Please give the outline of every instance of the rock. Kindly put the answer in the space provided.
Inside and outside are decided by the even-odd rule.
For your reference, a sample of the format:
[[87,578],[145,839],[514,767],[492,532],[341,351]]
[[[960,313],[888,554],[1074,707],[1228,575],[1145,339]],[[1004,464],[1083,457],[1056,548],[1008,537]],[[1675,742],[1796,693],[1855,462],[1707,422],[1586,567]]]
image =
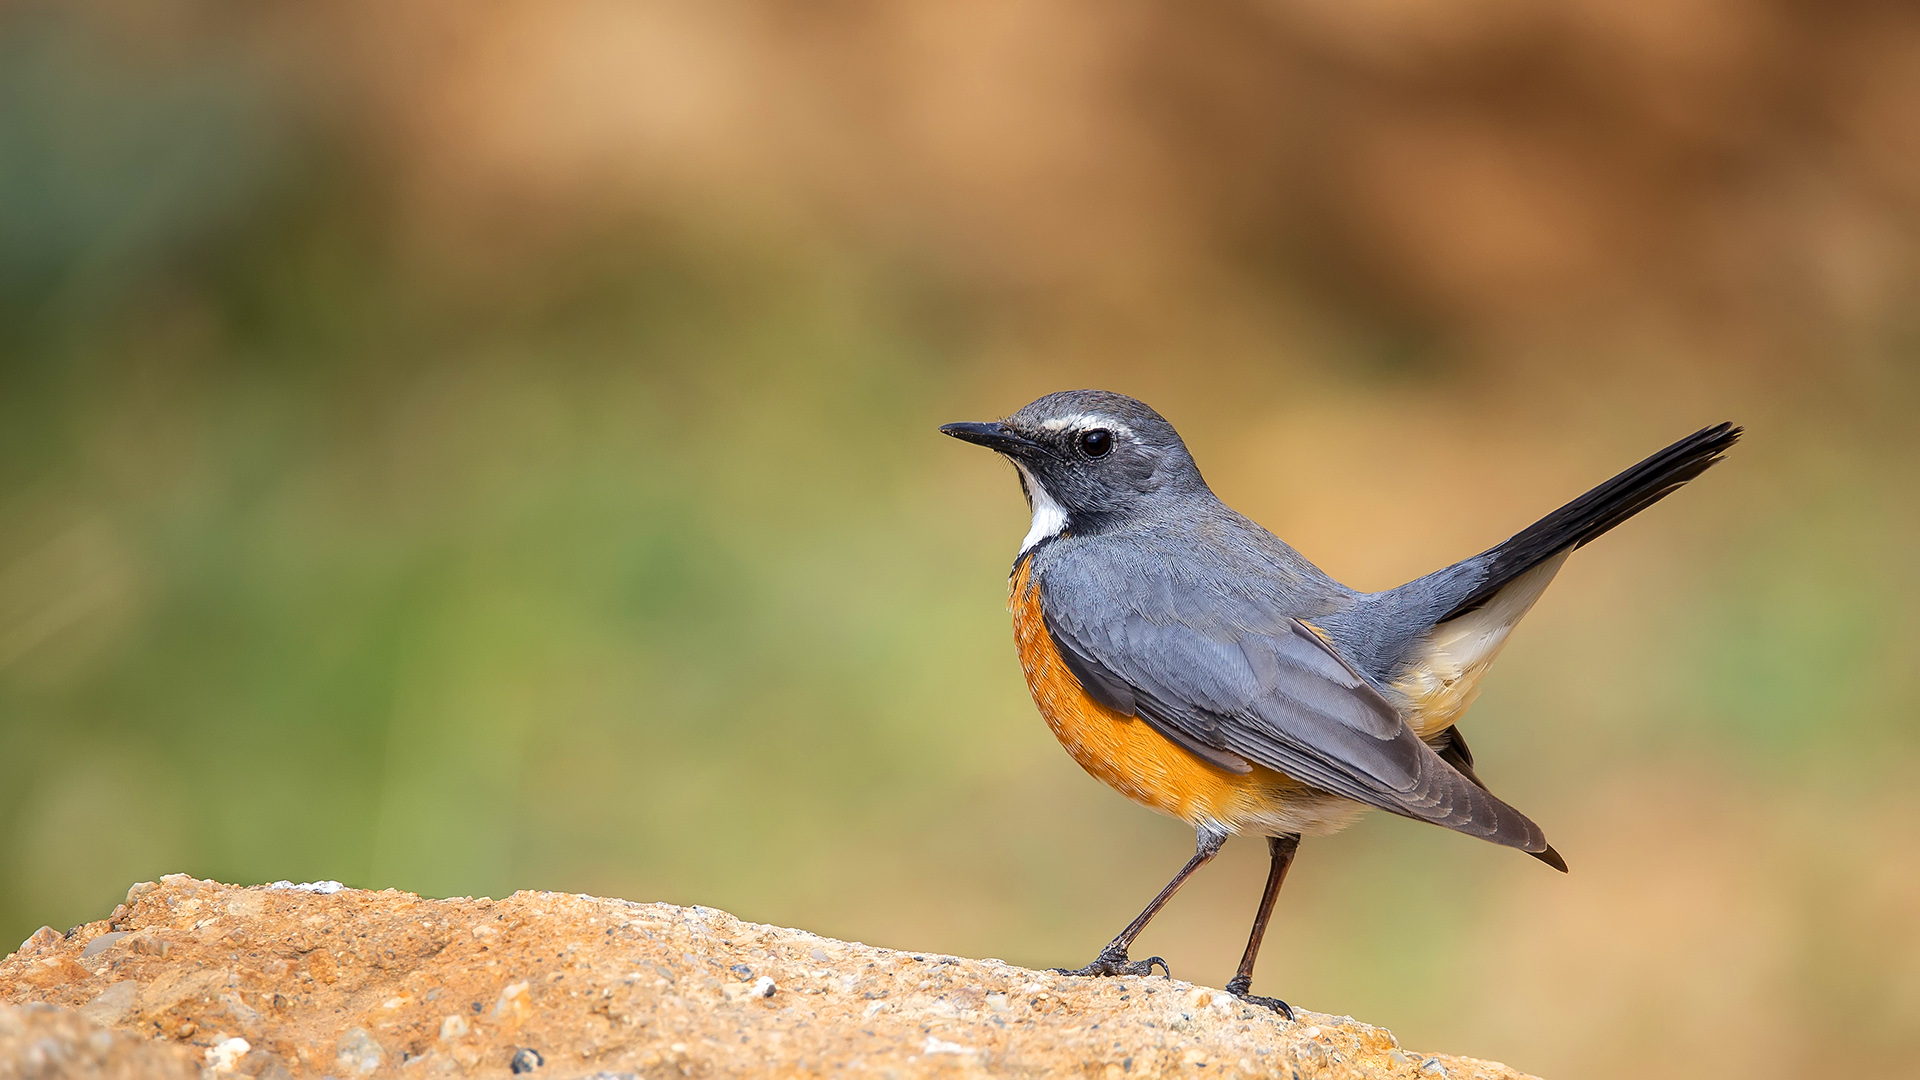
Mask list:
[[[520,893],[506,899],[425,900],[406,893],[308,887],[232,887],[176,875],[134,888],[113,919],[49,935],[0,962],[0,1004],[0,1032],[0,1078],[201,1074],[280,1078],[334,1076],[607,1078],[742,1073],[1052,1074],[1140,1077],[1176,1075],[1492,1080],[1523,1080],[1499,1064],[1403,1050],[1384,1029],[1298,1008],[1295,1024],[1215,990],[1160,977],[1085,979],[954,957],[896,952],[738,920],[722,911],[547,893]],[[33,1036],[8,1036],[25,1024],[59,1032],[65,1057],[50,1056]]]

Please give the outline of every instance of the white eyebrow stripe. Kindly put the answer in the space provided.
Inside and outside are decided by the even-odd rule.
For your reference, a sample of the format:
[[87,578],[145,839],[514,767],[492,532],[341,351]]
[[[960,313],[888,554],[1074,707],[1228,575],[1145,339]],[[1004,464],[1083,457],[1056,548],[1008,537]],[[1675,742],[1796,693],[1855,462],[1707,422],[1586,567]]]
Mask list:
[[1111,418],[1089,413],[1078,413],[1046,420],[1039,425],[1042,429],[1054,431],[1085,426],[1104,428],[1119,436],[1133,438],[1135,434],[1132,429],[1125,424]]

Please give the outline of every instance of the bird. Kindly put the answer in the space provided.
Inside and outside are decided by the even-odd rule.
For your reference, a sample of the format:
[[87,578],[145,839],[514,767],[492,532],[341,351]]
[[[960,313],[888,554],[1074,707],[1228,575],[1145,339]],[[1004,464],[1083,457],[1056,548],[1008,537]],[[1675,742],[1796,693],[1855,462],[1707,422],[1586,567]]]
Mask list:
[[1384,592],[1363,592],[1342,585],[1272,533],[1224,504],[1211,490],[1174,425],[1142,401],[1101,389],[1047,393],[1001,421],[946,423],[940,432],[995,451],[1013,464],[1032,519],[1009,574],[1009,604],[1020,665],[1039,712],[1067,753],[1088,773],[1140,805],[1185,821],[1196,833],[1195,853],[1146,907],[1083,968],[1054,970],[1077,976],[1172,975],[1163,957],[1132,960],[1132,944],[1181,886],[1237,833],[1267,838],[1269,873],[1229,994],[1293,1019],[1285,1000],[1251,994],[1253,969],[1278,896],[1303,835],[1336,832],[1368,809],[1379,809],[1517,849],[1564,873],[1568,866],[1536,823],[1488,790],[1459,726],[1490,664],[1570,554],[1717,464],[1743,431],[1724,422],[1684,437],[1479,554]]

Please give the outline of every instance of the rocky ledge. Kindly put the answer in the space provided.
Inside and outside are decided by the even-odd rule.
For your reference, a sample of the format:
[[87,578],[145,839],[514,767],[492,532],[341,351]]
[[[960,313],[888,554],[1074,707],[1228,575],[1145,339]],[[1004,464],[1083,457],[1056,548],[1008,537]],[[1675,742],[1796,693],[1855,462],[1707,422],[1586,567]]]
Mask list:
[[1384,1028],[1302,1010],[1293,1023],[1214,990],[1160,977],[1085,980],[980,960],[876,948],[739,920],[719,910],[546,893],[519,893],[505,899],[426,900],[408,893],[343,889],[334,883],[234,887],[177,875],[135,886],[109,919],[61,933],[43,928],[0,967],[0,1077],[494,1077],[612,1078],[731,1074],[891,1076],[1065,1074],[1126,1078],[1168,1075],[1525,1080],[1501,1064],[1405,1050]]

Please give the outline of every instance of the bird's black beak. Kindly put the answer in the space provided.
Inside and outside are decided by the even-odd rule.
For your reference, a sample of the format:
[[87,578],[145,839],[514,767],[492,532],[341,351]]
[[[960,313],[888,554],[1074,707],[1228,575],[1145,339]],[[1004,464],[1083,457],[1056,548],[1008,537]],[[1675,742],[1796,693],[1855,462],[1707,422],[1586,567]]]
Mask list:
[[1015,432],[1002,423],[959,422],[943,425],[939,430],[943,433],[961,440],[983,446],[1004,454],[1023,456],[1043,449],[1041,445]]

